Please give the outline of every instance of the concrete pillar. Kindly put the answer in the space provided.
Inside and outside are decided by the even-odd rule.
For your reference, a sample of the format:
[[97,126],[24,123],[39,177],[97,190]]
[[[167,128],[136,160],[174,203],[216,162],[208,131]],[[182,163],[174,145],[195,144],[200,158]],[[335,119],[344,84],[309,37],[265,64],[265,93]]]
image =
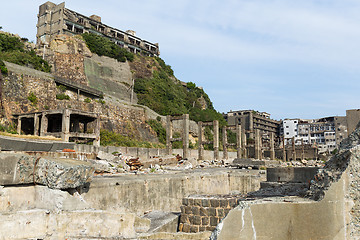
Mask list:
[[295,141],[295,137],[293,137],[292,140],[292,154],[293,152],[292,156],[294,162],[296,159],[296,154]]
[[227,130],[226,126],[224,126],[222,132],[223,130],[223,159],[228,159],[227,142],[228,144],[227,137]]
[[284,136],[282,140],[283,150],[283,160],[285,163],[286,159],[286,155],[285,142],[285,138]]
[[253,118],[253,114],[254,113],[250,112],[249,117],[249,138],[250,138],[254,139],[255,135],[254,137],[254,127]]
[[270,158],[271,160],[275,160],[275,151],[274,144],[275,146],[274,139],[274,134],[272,131],[270,134]]
[[[96,138],[93,142],[93,145],[97,147],[101,146],[100,145],[100,114],[97,114],[97,117],[95,121],[95,128],[94,132],[96,136]],[[84,130],[86,134],[87,123],[88,122],[84,123]]]
[[34,114],[34,134],[36,137],[39,133],[40,124],[39,119],[40,114]]
[[65,109],[63,110],[62,119],[62,130],[61,132],[62,140],[68,142],[69,140],[70,121],[70,111],[69,109]]
[[255,142],[254,149],[255,155],[255,159],[260,159],[260,130],[258,129],[256,129],[255,134]]
[[17,132],[20,136],[21,134],[21,126],[22,120],[20,116],[19,116],[17,120]]
[[172,125],[171,116],[169,115],[167,115],[166,120],[167,121],[166,126],[166,146],[167,154],[170,155],[172,154],[172,144],[171,140],[172,136]]
[[236,140],[237,154],[237,158],[242,158],[242,140],[241,142],[242,134],[242,130],[241,125],[237,124],[236,127],[236,138],[237,142]]
[[219,159],[219,124],[218,120],[214,120],[213,123],[213,133],[214,131],[213,137],[213,141],[214,155],[214,159],[217,160]]
[[44,113],[42,113],[41,121],[40,126],[40,136],[46,136],[48,125],[48,119],[46,114]]
[[[74,119],[73,124],[74,124],[73,127],[73,132],[80,132],[80,124],[79,119]],[[86,133],[85,129],[84,128],[84,133]]]
[[301,139],[302,151],[302,155],[301,159],[304,160],[305,159],[304,146],[304,141],[305,140]]
[[183,144],[183,158],[189,159],[187,158],[191,157],[189,155],[189,114],[184,114],[183,117],[183,138],[182,136]]
[[243,158],[247,158],[248,157],[247,154],[247,141],[245,129],[242,129],[242,145],[243,155],[242,153]]
[[200,122],[202,121],[198,122],[198,146],[199,144],[198,151],[198,160],[203,160],[204,156],[204,148],[203,146],[204,134],[202,122]]

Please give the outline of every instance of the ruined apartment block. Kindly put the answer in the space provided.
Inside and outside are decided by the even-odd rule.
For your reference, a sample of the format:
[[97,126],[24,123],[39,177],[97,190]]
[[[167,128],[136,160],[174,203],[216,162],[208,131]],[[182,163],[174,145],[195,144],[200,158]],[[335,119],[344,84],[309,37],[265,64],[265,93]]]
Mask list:
[[92,33],[103,36],[108,38],[117,44],[133,53],[141,53],[150,56],[158,56],[160,55],[158,43],[151,43],[136,36],[136,32],[131,30],[123,31],[106,25],[101,22],[101,17],[94,15],[88,17],[69,9],[65,8],[65,2],[57,5],[51,2],[46,2],[39,7],[37,30],[37,47],[40,48],[48,45],[55,36],[60,34],[75,35],[86,33]]
[[260,112],[252,110],[243,110],[239,111],[231,111],[223,115],[229,126],[234,126],[241,123],[242,128],[246,133],[247,137],[253,139],[255,138],[255,132],[257,129],[260,130],[262,136],[270,136],[272,132],[276,137],[279,136],[279,128],[280,122],[276,120],[270,119],[270,114],[265,112]]
[[295,141],[295,145],[300,145],[304,144],[316,146],[320,153],[328,152],[329,153],[338,147],[338,146],[343,139],[347,137],[346,117],[340,117],[329,117],[318,119],[284,119],[281,125],[280,134],[283,138],[286,145],[292,144],[293,139]]

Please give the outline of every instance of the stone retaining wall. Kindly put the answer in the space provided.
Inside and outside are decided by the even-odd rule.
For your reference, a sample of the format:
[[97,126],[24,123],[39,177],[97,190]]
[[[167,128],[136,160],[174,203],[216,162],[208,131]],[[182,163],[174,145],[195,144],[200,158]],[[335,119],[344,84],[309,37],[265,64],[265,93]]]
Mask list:
[[181,209],[181,215],[180,220],[179,231],[185,232],[190,233],[188,232],[194,233],[206,231],[213,231],[220,222],[229,212],[233,208],[238,205],[239,200],[241,197],[240,195],[206,196],[193,195],[183,199]]

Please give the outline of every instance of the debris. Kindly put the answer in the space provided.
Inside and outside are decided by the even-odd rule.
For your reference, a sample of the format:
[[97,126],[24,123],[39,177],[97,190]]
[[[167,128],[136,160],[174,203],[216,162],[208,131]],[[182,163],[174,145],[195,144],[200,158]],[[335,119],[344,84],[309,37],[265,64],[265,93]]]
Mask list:
[[130,159],[127,161],[125,162],[130,166],[130,170],[139,170],[143,165],[139,160],[139,158],[134,158]]

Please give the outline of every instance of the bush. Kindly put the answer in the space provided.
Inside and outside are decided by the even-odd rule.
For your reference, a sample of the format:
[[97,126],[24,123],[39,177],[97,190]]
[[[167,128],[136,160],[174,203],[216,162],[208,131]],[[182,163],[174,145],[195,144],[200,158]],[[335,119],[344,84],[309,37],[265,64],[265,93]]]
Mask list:
[[160,144],[156,144],[144,141],[140,141],[135,139],[131,139],[130,137],[121,135],[117,133],[111,132],[103,129],[100,131],[101,145],[106,146],[117,146],[136,147],[140,147],[153,148],[151,147],[158,148],[164,148],[164,145]]
[[83,33],[82,36],[91,52],[92,52],[100,56],[107,56],[116,59],[121,62],[126,62],[126,60],[133,61],[134,57],[134,54],[129,52],[125,49],[119,46],[107,38],[91,33]]
[[61,100],[70,100],[70,96],[67,95],[63,93],[58,94],[56,95],[56,99]]
[[[139,104],[147,106],[159,114],[164,115],[176,115],[188,113],[190,115],[190,119],[196,121],[208,121],[219,120],[220,126],[226,125],[226,122],[221,114],[216,111],[213,107],[213,105],[208,96],[202,89],[197,87],[194,83],[190,82],[185,87],[174,79],[173,72],[170,66],[166,65],[164,61],[158,57],[154,57],[161,67],[158,70],[153,72],[153,76],[150,78],[140,78],[135,80],[134,90],[137,94]],[[199,102],[200,97],[206,101],[207,109],[203,109]]]
[[86,98],[85,97],[84,102],[89,103],[91,102],[91,99],[90,98]]
[[[37,70],[47,72],[51,72],[51,67],[48,62],[43,59],[39,56],[37,56],[34,50],[25,50],[23,41],[27,40],[25,38],[21,39],[7,34],[0,33],[0,59],[20,65],[31,67]],[[2,73],[4,70],[0,66]]]
[[63,85],[58,85],[57,87],[60,91],[64,93],[67,89],[67,87]]
[[8,70],[5,65],[5,64],[1,59],[0,62],[0,70],[2,74],[7,75],[8,74]]
[[33,92],[30,92],[29,96],[28,94],[28,100],[34,105],[36,105],[38,100],[36,96]]
[[157,134],[158,139],[160,143],[166,144],[166,131],[164,127],[163,127],[159,121],[151,119],[152,120],[147,121],[147,122],[150,126]]

